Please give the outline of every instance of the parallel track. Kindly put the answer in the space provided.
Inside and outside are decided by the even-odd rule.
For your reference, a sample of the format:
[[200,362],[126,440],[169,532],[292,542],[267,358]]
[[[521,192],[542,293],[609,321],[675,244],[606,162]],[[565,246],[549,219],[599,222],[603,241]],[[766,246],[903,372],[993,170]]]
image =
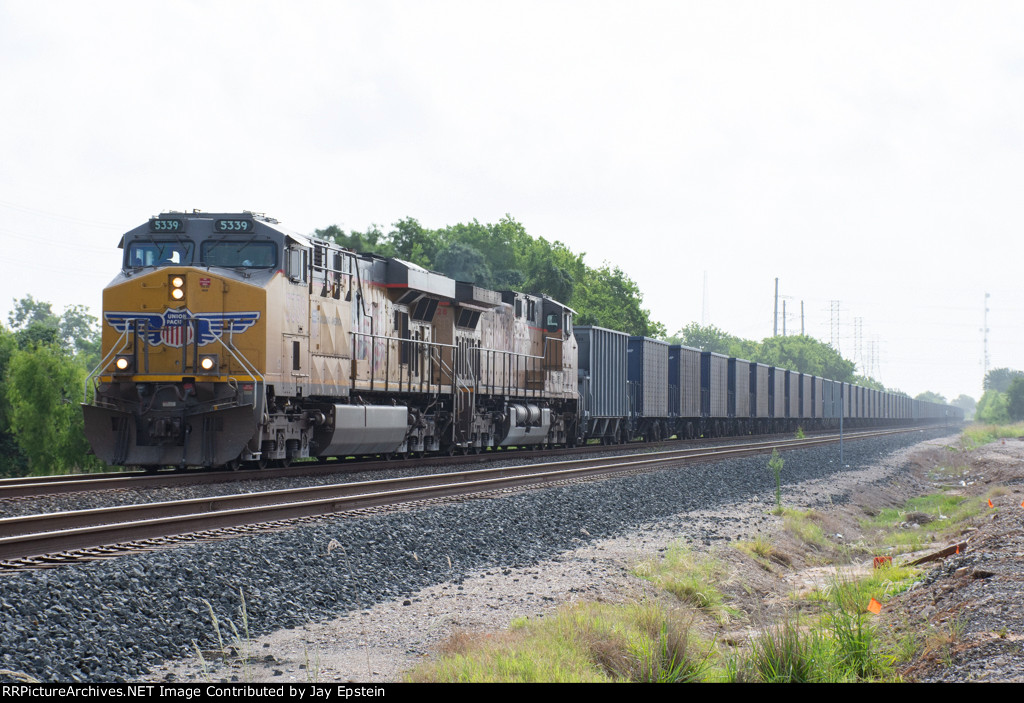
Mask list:
[[[634,473],[684,464],[764,453],[776,448],[803,448],[839,442],[838,434],[821,437],[754,442],[740,445],[682,449],[596,458],[583,458],[521,466],[489,468],[452,473],[211,497],[205,498],[16,517],[0,519],[0,571],[52,564],[54,559],[23,559],[62,553],[57,561],[90,557],[78,551],[103,546],[201,533],[203,538],[218,537],[208,531],[259,525],[259,529],[279,527],[286,520],[461,497],[494,494],[526,486],[537,486],[589,478],[600,475]],[[884,436],[909,430],[886,430],[850,434],[849,439]],[[153,548],[153,543],[145,543],[143,549]]]
[[[95,474],[78,474],[0,479],[0,500],[118,489],[144,489],[295,477],[369,472],[386,469],[413,469],[420,466],[481,463],[524,457],[558,457],[619,450],[650,451],[655,449],[679,446],[679,440],[669,440],[658,443],[614,445],[590,445],[569,449],[487,451],[477,454],[450,456],[429,456],[411,460],[335,460],[315,462],[302,462],[286,468],[248,469],[236,471],[137,472],[107,472]],[[686,447],[698,447],[730,441],[743,441],[748,438],[720,438],[686,441]],[[760,440],[781,442],[793,436],[788,433],[783,435],[766,435]],[[854,440],[861,432],[877,432],[878,430],[847,431],[844,435]],[[808,433],[808,437],[833,436],[829,433]],[[894,431],[909,431],[921,427],[905,427]]]

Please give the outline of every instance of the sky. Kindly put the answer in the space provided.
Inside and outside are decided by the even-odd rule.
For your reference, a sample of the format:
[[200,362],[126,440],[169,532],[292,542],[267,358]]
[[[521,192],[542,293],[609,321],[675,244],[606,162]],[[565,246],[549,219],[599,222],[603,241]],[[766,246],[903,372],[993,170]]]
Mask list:
[[651,315],[673,332],[696,320],[757,341],[773,333],[775,278],[786,307],[786,333],[805,333],[830,343],[889,388],[981,397],[986,301],[989,366],[1024,369],[1024,247],[1017,229],[1024,182],[1024,4],[1011,2],[726,2],[468,1],[124,1],[0,0],[0,241],[5,268],[0,280],[0,320],[25,294],[63,307],[83,303],[99,316],[102,290],[120,268],[119,235],[165,210],[263,211],[303,234],[333,224],[355,231],[413,216],[428,228],[513,216],[532,236],[563,242],[593,265],[615,264],[638,282]]

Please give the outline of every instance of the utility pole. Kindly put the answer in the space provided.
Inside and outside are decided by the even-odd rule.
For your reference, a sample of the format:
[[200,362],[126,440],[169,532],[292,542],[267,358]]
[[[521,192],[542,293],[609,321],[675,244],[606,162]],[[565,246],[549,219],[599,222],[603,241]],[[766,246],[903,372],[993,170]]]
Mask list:
[[779,279],[775,277],[775,287],[774,310],[773,336],[778,336],[778,289]]

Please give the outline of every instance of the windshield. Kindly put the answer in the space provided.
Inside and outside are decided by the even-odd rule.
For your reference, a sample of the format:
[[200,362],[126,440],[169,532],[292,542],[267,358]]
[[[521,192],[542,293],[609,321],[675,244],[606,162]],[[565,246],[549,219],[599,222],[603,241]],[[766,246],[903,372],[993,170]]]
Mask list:
[[276,266],[277,260],[277,246],[272,242],[264,241],[260,242],[233,240],[207,240],[201,244],[201,265],[231,268],[241,267],[250,268],[272,268]]
[[179,239],[174,241],[146,240],[138,240],[130,244],[126,257],[126,267],[142,267],[180,265],[186,265],[191,264],[194,245],[191,241]]

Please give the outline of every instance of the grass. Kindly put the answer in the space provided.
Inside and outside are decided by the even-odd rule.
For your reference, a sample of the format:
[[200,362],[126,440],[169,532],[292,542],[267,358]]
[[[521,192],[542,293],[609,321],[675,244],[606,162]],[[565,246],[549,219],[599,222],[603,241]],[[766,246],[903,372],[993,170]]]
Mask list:
[[[684,600],[697,610],[673,608],[647,601],[622,605],[586,603],[563,608],[551,616],[537,619],[517,618],[505,632],[477,635],[458,633],[445,642],[437,659],[416,669],[406,680],[414,682],[684,682],[695,681],[754,682],[822,682],[899,681],[893,663],[920,650],[917,640],[904,642],[901,649],[882,640],[866,607],[872,596],[882,601],[907,588],[918,577],[919,570],[887,566],[860,580],[839,577],[809,600],[811,614],[790,614],[751,637],[744,645],[727,648],[699,638],[694,614],[711,606],[686,587]],[[680,576],[699,574],[701,580],[728,577],[724,564],[696,557],[683,547],[674,545],[662,559],[644,562],[637,572],[678,597]],[[774,549],[767,540],[755,540],[746,547],[761,558],[770,559]],[[706,583],[698,590],[703,593],[709,589]]]
[[795,618],[787,618],[781,622],[763,631],[752,639],[748,651],[733,655],[723,678],[727,682],[788,683],[832,682],[845,680],[835,671],[833,649],[829,641],[819,629],[803,627]]
[[899,680],[893,667],[899,655],[879,637],[867,608],[872,597],[882,601],[909,587],[919,574],[917,570],[891,567],[876,570],[871,576],[856,580],[839,576],[823,591],[814,592],[810,601],[820,607],[818,615],[806,616],[803,622],[791,615],[752,638],[747,650],[734,652],[724,669],[724,680],[772,683],[880,681]]
[[1024,423],[1019,423],[1007,425],[983,424],[975,423],[964,429],[962,435],[962,443],[966,449],[973,449],[1003,438],[1014,438],[1024,436]]
[[725,605],[725,596],[715,583],[726,575],[724,564],[710,557],[697,557],[683,545],[677,544],[670,547],[661,559],[654,559],[643,562],[634,569],[634,574],[652,583],[673,595],[681,601],[705,612],[721,623],[725,622],[736,612]]
[[211,673],[206,655],[226,662],[237,661],[243,668],[243,680],[250,681],[252,677],[250,662],[251,639],[249,629],[248,616],[244,594],[240,589],[240,598],[239,615],[242,625],[241,634],[232,620],[226,620],[227,627],[231,632],[231,638],[225,643],[225,633],[222,632],[221,621],[217,616],[210,601],[203,599],[209,612],[214,633],[217,641],[218,649],[204,653],[193,639],[193,646],[203,669],[205,678],[211,681]]
[[733,543],[734,547],[750,556],[763,568],[770,573],[774,573],[773,563],[785,567],[790,567],[792,563],[791,558],[772,544],[770,540],[758,535],[753,541],[738,541]]
[[648,682],[681,682],[701,680],[708,669],[708,657],[713,645],[700,644],[691,627],[692,617],[678,610],[667,610],[661,605],[646,602],[624,605],[586,603],[564,608],[550,618],[516,621],[508,632],[478,636],[458,634],[446,641],[439,659],[415,670],[408,679],[414,682]]
[[947,668],[952,667],[952,652],[956,644],[961,641],[966,631],[967,623],[966,617],[961,614],[949,620],[940,627],[929,627],[923,636],[922,653],[922,658],[938,658],[942,660]]
[[[987,506],[987,497],[997,497],[993,495],[977,498],[971,498],[943,492],[939,492],[909,499],[901,508],[888,508],[881,510],[878,514],[861,520],[863,530],[874,532],[873,542],[900,553],[920,550],[937,541],[945,541],[957,536],[965,522],[982,513]],[[999,489],[989,493],[1000,494]]]
[[820,513],[814,510],[801,511],[796,509],[784,508],[783,513],[783,527],[791,536],[804,545],[813,553],[813,557],[810,561],[826,564],[835,562],[848,563],[853,556],[853,549],[849,546],[838,543],[828,537],[822,525],[825,521],[825,517]]

